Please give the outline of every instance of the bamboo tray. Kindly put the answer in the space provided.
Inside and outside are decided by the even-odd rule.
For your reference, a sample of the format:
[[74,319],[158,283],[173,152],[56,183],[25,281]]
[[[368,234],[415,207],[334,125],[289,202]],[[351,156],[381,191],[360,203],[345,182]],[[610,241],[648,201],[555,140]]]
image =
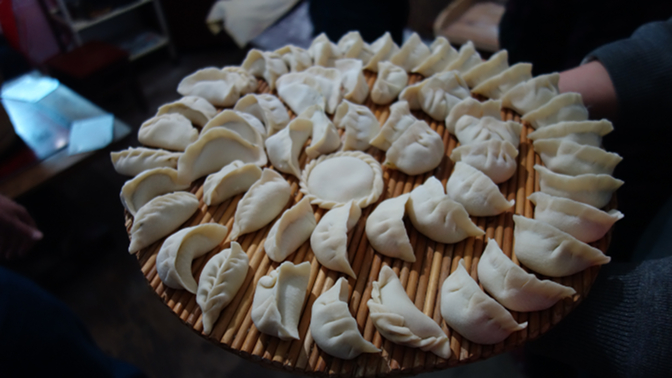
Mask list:
[[[357,276],[357,280],[320,266],[307,242],[286,259],[295,263],[311,262],[311,275],[299,327],[300,341],[285,341],[262,334],[256,329],[250,316],[253,295],[257,281],[279,265],[268,258],[263,249],[264,240],[274,222],[254,233],[242,235],[238,241],[249,257],[250,269],[243,285],[231,303],[223,310],[210,335],[202,334],[201,312],[194,295],[184,290],[175,290],[164,286],[157,275],[155,260],[164,238],[136,254],[142,272],[150,286],[165,303],[188,327],[221,347],[247,359],[269,367],[282,368],[300,374],[345,377],[371,377],[392,374],[417,374],[482,360],[517,347],[537,338],[559,322],[586,296],[600,268],[593,267],[574,275],[553,280],[576,289],[576,296],[562,300],[547,310],[527,313],[513,313],[514,318],[520,322],[528,321],[528,328],[513,334],[501,343],[489,346],[472,343],[450,329],[440,315],[440,288],[447,276],[457,268],[458,261],[463,258],[473,278],[477,277],[476,268],[488,238],[494,238],[514,263],[520,264],[513,253],[513,213],[533,218],[533,207],[527,196],[539,189],[539,178],[532,166],[541,163],[526,135],[534,129],[524,124],[519,150],[517,174],[498,186],[507,199],[516,199],[514,208],[498,216],[471,218],[486,232],[485,236],[469,238],[456,244],[437,243],[421,235],[407,220],[407,230],[417,258],[414,264],[383,256],[373,250],[365,236],[364,230],[367,217],[380,201],[409,192],[433,174],[445,185],[454,165],[449,158],[458,141],[445,130],[444,123],[435,121],[422,112],[414,112],[414,116],[424,120],[443,137],[446,150],[445,157],[435,170],[418,176],[409,176],[394,170],[383,168],[385,188],[377,203],[362,210],[362,218],[348,235],[348,258]],[[372,282],[376,280],[382,265],[390,265],[399,277],[408,295],[417,307],[440,324],[450,339],[452,355],[447,361],[427,352],[394,344],[380,336],[369,317],[366,303],[370,298]],[[354,360],[344,361],[322,352],[313,341],[309,331],[311,308],[316,298],[332,286],[341,275],[347,277],[350,289],[349,307],[364,337],[383,350],[380,354],[363,354]],[[201,200],[204,180],[200,178],[190,189],[201,201],[201,208],[182,227],[217,221],[231,229],[236,205],[243,195],[238,195],[217,206],[208,207]],[[220,250],[231,245],[228,237],[220,247],[194,261],[192,271],[197,280],[205,263]],[[292,189],[292,197],[286,209],[298,202],[304,196],[299,191],[298,178],[284,174]],[[374,105],[369,98],[367,103],[382,125],[389,115],[389,106]],[[610,233],[592,245],[606,252],[609,243]],[[367,152],[383,163],[385,152],[372,147]],[[503,119],[520,121],[520,117],[509,110],[502,110]],[[261,81],[257,93],[271,93],[266,83]],[[367,82],[371,88],[376,74],[366,71]],[[126,212],[126,228],[130,231],[132,217]],[[318,208],[315,213],[318,221],[326,210]],[[301,167],[305,166],[307,159],[304,151],[300,158]],[[411,84],[423,79],[415,74],[410,77]],[[616,206],[613,197],[610,207]]]

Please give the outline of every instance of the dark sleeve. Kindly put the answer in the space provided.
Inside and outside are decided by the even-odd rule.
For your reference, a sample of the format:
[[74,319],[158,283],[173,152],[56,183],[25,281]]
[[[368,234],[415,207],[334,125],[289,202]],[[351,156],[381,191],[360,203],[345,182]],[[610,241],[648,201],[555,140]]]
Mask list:
[[[672,18],[666,21],[655,22],[646,24],[635,31],[631,38],[620,40],[600,47],[588,54],[587,60],[599,60],[606,68],[614,85],[618,98],[621,121],[625,124],[640,124],[644,122],[664,122],[669,113],[668,109],[672,101],[672,38]],[[664,125],[653,125],[657,127],[668,126],[669,121]]]

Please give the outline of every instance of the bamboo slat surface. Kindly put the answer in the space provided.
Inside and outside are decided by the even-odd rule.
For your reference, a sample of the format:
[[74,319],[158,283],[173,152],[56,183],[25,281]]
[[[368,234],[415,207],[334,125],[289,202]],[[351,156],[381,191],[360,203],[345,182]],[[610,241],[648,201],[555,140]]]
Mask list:
[[[489,346],[469,342],[447,326],[440,313],[440,288],[447,276],[456,269],[460,259],[464,259],[466,267],[473,278],[477,279],[477,265],[488,238],[494,238],[507,256],[520,266],[513,251],[513,213],[533,218],[533,205],[526,197],[539,189],[539,179],[532,165],[541,163],[526,135],[533,130],[528,124],[523,127],[520,142],[517,173],[509,180],[498,186],[507,199],[516,199],[515,207],[495,217],[471,217],[487,233],[483,236],[470,238],[455,244],[445,244],[432,241],[421,234],[406,220],[408,233],[417,258],[414,264],[387,257],[375,252],[368,242],[364,230],[367,217],[380,201],[407,193],[424,182],[430,176],[435,176],[445,185],[455,164],[449,158],[458,141],[445,130],[444,123],[435,121],[419,110],[413,115],[424,120],[444,138],[445,155],[440,165],[432,171],[418,176],[409,176],[398,171],[383,168],[384,192],[375,204],[363,209],[361,218],[348,236],[348,257],[358,279],[324,268],[317,262],[308,241],[286,259],[295,263],[306,261],[311,263],[310,279],[299,326],[300,340],[285,341],[262,334],[255,328],[250,315],[256,281],[280,265],[268,259],[263,249],[264,240],[274,222],[254,233],[242,235],[238,241],[248,256],[250,269],[241,288],[231,303],[223,310],[210,335],[202,334],[201,311],[192,293],[165,287],[157,275],[155,260],[163,239],[140,251],[136,255],[142,271],[151,287],[165,303],[188,327],[225,349],[266,366],[285,369],[300,374],[348,377],[372,377],[398,373],[413,374],[441,369],[484,359],[519,346],[542,335],[559,322],[586,296],[600,268],[593,267],[571,276],[553,280],[574,288],[577,295],[562,300],[547,310],[528,313],[512,313],[517,322],[528,322],[528,328],[513,334],[501,343]],[[366,303],[370,298],[372,287],[383,265],[391,266],[400,279],[408,295],[418,308],[439,323],[450,339],[452,355],[447,361],[431,353],[395,344],[381,337],[371,321]],[[364,354],[353,360],[345,361],[326,354],[317,347],[310,334],[309,327],[313,302],[342,276],[346,276],[350,288],[349,307],[364,337],[383,350],[378,354]],[[181,227],[186,227],[209,222],[217,222],[231,229],[235,210],[242,194],[210,208],[202,202],[203,178],[193,184],[191,190],[201,201],[201,206],[194,216]],[[219,247],[194,261],[191,269],[197,281],[204,264],[222,249],[230,247],[228,236]],[[302,199],[297,177],[282,174],[291,186],[292,196],[285,210]],[[365,104],[372,110],[382,125],[389,115],[389,106],[374,105],[369,98]],[[610,233],[592,245],[606,252],[609,243]],[[372,147],[367,152],[382,163],[386,157],[384,152]],[[503,119],[520,121],[520,117],[509,110],[502,110]],[[258,93],[272,93],[264,81],[260,81]],[[366,76],[371,88],[376,75],[367,71]],[[325,210],[314,207],[317,221],[323,216]],[[422,79],[420,75],[411,75],[410,85]],[[130,230],[133,218],[127,213],[126,227]],[[303,152],[299,162],[303,168],[308,160]],[[615,207],[615,198],[609,206]]]

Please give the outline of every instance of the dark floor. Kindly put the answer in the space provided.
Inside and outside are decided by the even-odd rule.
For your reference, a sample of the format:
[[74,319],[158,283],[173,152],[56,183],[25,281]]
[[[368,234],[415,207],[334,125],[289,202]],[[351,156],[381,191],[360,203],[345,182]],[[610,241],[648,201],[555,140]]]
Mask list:
[[[33,215],[46,236],[27,259],[5,265],[29,277],[67,304],[83,321],[100,347],[109,354],[134,364],[152,377],[190,377],[253,376],[282,377],[290,374],[269,370],[235,356],[202,338],[180,322],[147,285],[134,256],[127,254],[128,240],[124,226],[123,211],[118,194],[126,178],[116,174],[109,160],[109,148],[88,161],[18,199]],[[142,112],[133,102],[131,95],[123,94],[111,98],[101,105],[134,128],[133,134],[110,149],[117,150],[136,145],[135,131],[144,120],[152,116],[160,105],[180,97],[175,90],[180,79],[198,68],[239,64],[246,54],[243,50],[183,54],[178,62],[171,62],[167,55],[152,57],[138,67],[139,79],[150,109]],[[524,377],[518,362],[509,353],[485,361],[422,376],[427,377]]]

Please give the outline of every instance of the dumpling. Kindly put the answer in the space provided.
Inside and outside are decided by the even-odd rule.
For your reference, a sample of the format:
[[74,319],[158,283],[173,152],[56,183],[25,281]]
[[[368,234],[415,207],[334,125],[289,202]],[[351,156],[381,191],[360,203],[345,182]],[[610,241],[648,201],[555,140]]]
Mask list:
[[429,77],[439,72],[444,71],[451,62],[458,58],[458,53],[450,44],[446,38],[438,36],[429,47],[431,54],[411,70],[412,72],[421,74],[426,77]]
[[460,118],[455,127],[455,134],[459,142],[463,145],[490,140],[500,140],[507,141],[518,148],[520,141],[520,136],[522,129],[522,124],[512,121],[505,122],[489,116],[485,116],[479,119],[469,115],[465,115]]
[[377,135],[380,129],[380,123],[368,107],[354,104],[345,99],[339,106],[334,117],[333,121],[336,127],[345,129],[344,139],[342,148],[344,151],[353,150],[358,150],[362,151],[368,149],[370,145],[369,141]]
[[177,160],[182,154],[178,152],[171,152],[163,150],[152,149],[141,147],[135,148],[131,147],[125,150],[110,153],[111,159],[116,172],[122,175],[135,176],[146,170],[157,168],[177,168]]
[[301,175],[301,170],[298,159],[303,147],[311,135],[313,126],[312,121],[304,118],[296,118],[285,128],[267,139],[265,143],[269,159],[274,168],[282,172],[291,174],[299,178]]
[[384,185],[382,177],[382,169],[379,163],[370,155],[357,151],[345,151],[327,155],[323,155],[307,164],[302,174],[300,184],[301,192],[311,199],[311,203],[326,209],[330,209],[336,206],[343,205],[352,200],[356,202],[359,207],[363,208],[377,201],[382,193]]
[[437,167],[443,159],[445,153],[445,149],[442,137],[436,131],[432,130],[426,122],[422,121],[417,121],[407,128],[392,144],[386,153],[386,158],[384,164],[389,167],[399,170],[409,175],[416,175],[430,171]]
[[203,201],[209,206],[217,205],[238,194],[246,192],[256,181],[260,179],[262,172],[260,167],[252,163],[244,163],[239,160],[235,160],[224,167],[218,172],[208,175],[203,185]]
[[235,80],[233,80],[234,85],[236,89],[237,89],[241,96],[256,91],[258,86],[258,80],[251,74],[244,69],[238,66],[229,66],[221,68],[221,71],[226,73],[232,75]]
[[378,74],[371,91],[371,98],[374,103],[384,105],[393,101],[406,86],[408,83],[408,75],[404,69],[389,62],[378,62]]
[[474,88],[488,79],[501,73],[509,67],[508,62],[508,54],[507,50],[502,50],[492,55],[487,61],[479,63],[463,73],[463,77],[470,88]]
[[295,46],[291,45],[287,45],[283,47],[274,51],[275,54],[279,55],[288,67],[290,72],[298,72],[303,71],[308,68],[312,66],[312,59],[308,51],[302,48]]
[[264,125],[256,118],[249,114],[236,111],[235,110],[225,109],[210,120],[203,128],[200,132],[203,134],[214,128],[221,127],[235,132],[248,142],[258,146],[263,146],[263,140],[266,135],[266,131]]
[[296,265],[290,262],[284,262],[279,267],[260,279],[257,284],[252,304],[251,317],[256,328],[262,333],[279,338],[283,340],[299,339],[298,325],[305,300],[310,277],[311,265],[307,262]]
[[250,94],[240,99],[235,105],[234,110],[241,112],[250,114],[262,122],[265,126],[266,131],[264,135],[269,136],[284,128],[289,122],[289,115],[286,108],[278,98],[270,94]]
[[463,99],[470,97],[470,92],[466,84],[457,71],[449,71],[436,74],[420,83],[406,87],[399,95],[399,100],[404,100],[408,102],[411,109],[421,109],[431,117],[438,121],[443,121],[447,116],[452,108]]
[[552,196],[541,192],[535,192],[527,198],[535,204],[535,219],[549,224],[571,235],[577,239],[585,243],[593,242],[602,238],[609,230],[615,222],[625,217],[620,211],[613,209],[608,212],[603,211],[589,205],[565,198]]
[[329,269],[345,273],[356,279],[356,275],[349,263],[347,249],[348,245],[347,240],[347,232],[351,230],[357,223],[362,214],[361,209],[353,200],[344,205],[333,208],[325,213],[315,228],[310,238],[311,247],[319,263]]
[[337,46],[342,55],[343,58],[350,58],[360,60],[364,66],[368,63],[373,55],[373,52],[368,44],[364,42],[359,32],[357,31],[351,31],[342,36],[340,40],[338,41]]
[[587,173],[612,175],[616,166],[622,159],[618,154],[607,152],[600,148],[587,145],[582,145],[569,140],[553,139],[543,139],[534,142],[534,149],[540,156],[542,161],[547,168],[557,173],[569,175],[578,175]]
[[509,90],[501,97],[502,103],[502,107],[512,109],[522,115],[524,115],[536,109],[549,102],[551,99],[559,94],[558,84],[559,80],[559,73],[544,75],[540,75],[517,85]]
[[201,177],[217,171],[235,160],[240,160],[245,163],[253,163],[260,166],[264,166],[267,162],[267,158],[265,153],[263,147],[254,145],[241,137],[238,133],[225,128],[213,128],[200,136],[197,141],[189,145],[178,161],[178,173],[179,177],[182,182],[191,182]]
[[156,268],[159,276],[164,285],[176,289],[185,289],[194,295],[197,291],[198,285],[192,273],[192,261],[214,249],[224,241],[228,231],[227,227],[216,223],[206,223],[180,230],[168,237],[163,243],[156,257]]
[[297,116],[303,118],[311,120],[312,124],[312,130],[311,143],[305,150],[306,154],[309,158],[313,159],[323,154],[327,154],[335,151],[341,146],[341,138],[336,128],[332,122],[326,115],[323,109],[317,105],[313,105]]
[[514,200],[509,201],[503,196],[495,183],[481,171],[463,162],[456,162],[454,170],[447,181],[446,188],[446,192],[449,197],[455,201],[463,205],[467,212],[473,216],[492,216],[497,215],[509,209],[515,204]]
[[580,144],[589,145],[597,147],[601,146],[603,136],[613,131],[613,125],[607,120],[604,119],[599,121],[577,121],[561,122],[540,128],[527,135],[527,138],[534,141],[544,139],[559,139],[570,140]]
[[540,280],[533,274],[528,273],[509,259],[502,251],[494,239],[490,239],[478,263],[478,277],[485,290],[493,296],[497,301],[510,310],[522,312],[540,311],[549,308],[561,299],[573,296],[576,292],[573,288],[548,280]]
[[577,93],[564,93],[553,97],[550,101],[536,109],[525,114],[521,119],[523,122],[527,122],[536,129],[558,123],[564,121],[583,121],[587,120],[589,115],[586,107],[584,106],[581,94]]
[[518,324],[509,312],[496,301],[485,294],[464,267],[464,260],[460,259],[457,269],[446,278],[441,289],[441,314],[447,325],[467,339],[476,343],[489,345],[501,342],[514,332],[527,328],[527,322]]
[[341,276],[331,288],[320,295],[312,305],[310,328],[311,335],[318,347],[328,354],[341,359],[350,360],[358,356],[362,353],[377,353],[381,351],[372,344],[363,338],[359,331],[357,324],[348,307],[348,281]]
[[510,67],[501,73],[490,78],[481,83],[471,90],[473,93],[483,96],[487,98],[496,100],[501,98],[506,92],[518,84],[526,81],[532,78],[532,64],[526,63],[519,63]]
[[262,172],[261,178],[252,185],[239,202],[234,217],[234,221],[230,237],[231,240],[236,240],[240,235],[255,231],[265,226],[269,223],[283,210],[289,199],[291,194],[291,188],[285,179],[279,174],[273,170],[264,168]]
[[189,188],[190,182],[186,183],[178,179],[178,171],[171,168],[154,168],[143,172],[132,179],[125,182],[120,193],[121,201],[125,208],[134,216],[138,210],[148,202],[157,196],[176,191],[184,190]]
[[387,339],[397,344],[408,346],[431,352],[444,359],[448,359],[451,355],[450,342],[446,335],[437,323],[418,309],[408,296],[400,281],[394,272],[389,266],[385,265],[381,269],[377,281],[373,281],[373,288],[371,292],[371,298],[367,303],[369,310],[369,315],[379,333]]
[[313,66],[334,67],[335,60],[341,58],[342,54],[338,46],[329,40],[325,33],[322,33],[314,38],[308,50],[309,54],[313,60]]
[[424,44],[418,34],[414,32],[404,43],[398,51],[389,59],[391,63],[404,69],[409,72],[430,56],[431,53],[429,48]]
[[338,69],[334,68],[327,68],[319,66],[314,66],[307,69],[305,72],[316,78],[319,89],[320,87],[320,92],[325,99],[325,111],[330,114],[333,114],[336,108],[342,100],[342,84],[343,82],[342,75]]
[[517,167],[516,159],[518,155],[518,151],[510,142],[494,139],[481,142],[476,142],[462,146],[453,149],[449,159],[455,162],[463,162],[481,171],[487,176],[496,184],[504,182],[511,178],[515,174]]
[[416,258],[405,227],[403,219],[406,211],[406,207],[410,194],[406,193],[394,198],[388,198],[380,203],[367,218],[365,229],[368,241],[375,250],[384,255],[394,258],[399,258],[408,262],[415,262]]
[[275,83],[278,77],[288,72],[287,66],[280,55],[270,52],[265,52],[255,49],[250,49],[245,59],[241,65],[241,67],[256,77],[264,79],[268,84],[271,90],[275,90]]
[[326,110],[326,100],[322,93],[317,78],[304,72],[292,73],[284,75],[278,79],[276,83],[278,95],[295,114],[300,114],[310,107],[316,105]]
[[418,121],[412,114],[407,101],[398,101],[389,107],[390,114],[386,121],[375,137],[370,142],[370,144],[379,149],[386,151],[389,149],[393,142],[397,140],[411,125]]
[[309,199],[304,197],[301,201],[283,213],[281,217],[277,220],[270,230],[265,240],[264,247],[266,253],[270,259],[276,262],[282,262],[292,253],[311,237],[311,235],[316,226],[315,217]]
[[255,91],[257,86],[256,80],[252,75],[241,69],[236,70],[232,69],[221,69],[211,67],[199,70],[183,79],[179,84],[177,90],[183,96],[191,95],[201,97],[216,106],[225,107],[234,105],[240,96]]
[[532,270],[550,277],[559,277],[568,276],[582,271],[591,266],[607,264],[611,259],[599,250],[544,222],[523,217],[518,215],[514,215],[514,252],[519,261]]
[[390,60],[389,59],[398,52],[399,48],[393,40],[389,32],[386,32],[372,44],[371,43],[370,48],[373,54],[370,60],[365,64],[364,69],[373,71],[377,73],[378,67],[379,62]]
[[435,241],[448,244],[455,243],[472,236],[480,236],[485,233],[473,223],[464,207],[460,203],[456,202],[446,195],[442,183],[432,175],[421,185],[411,191],[410,196],[406,204],[406,211],[416,229],[426,236]]
[[249,266],[249,258],[245,252],[237,242],[231,242],[230,248],[223,250],[211,258],[205,265],[200,275],[196,296],[196,301],[203,313],[202,317],[203,331],[206,335],[210,333],[223,308],[224,308],[232,301],[236,294],[243,284],[246,277]]
[[540,176],[540,187],[542,192],[550,195],[567,198],[588,204],[597,208],[601,208],[607,205],[611,199],[612,193],[618,189],[624,182],[609,175],[603,174],[584,174],[575,176],[571,176],[555,173],[544,167],[536,164],[534,168]]
[[131,237],[129,248],[129,253],[134,253],[150,245],[165,236],[171,233],[190,218],[195,213],[199,206],[199,202],[195,195],[187,192],[175,192],[156,197],[149,201],[146,205],[141,207],[137,212],[134,218],[130,233]]
[[177,113],[182,115],[191,121],[195,125],[201,127],[205,125],[209,120],[217,114],[216,108],[206,100],[197,96],[184,96],[180,100],[160,106],[156,115],[158,116],[164,114]]
[[199,132],[186,117],[176,113],[170,113],[151,118],[142,124],[138,132],[138,141],[146,146],[161,148],[176,151],[184,151],[188,145],[198,139]]
[[343,98],[349,101],[360,104],[364,102],[368,96],[369,92],[369,87],[363,74],[363,66],[361,61],[357,59],[339,59],[335,61],[335,68],[341,72],[343,89],[344,93]]
[[459,102],[453,107],[451,109],[445,120],[445,127],[451,134],[456,135],[455,127],[460,118],[465,115],[469,115],[477,118],[481,118],[486,116],[501,120],[501,101],[497,100],[489,100],[482,102],[470,97],[467,97]]
[[468,71],[477,65],[482,63],[482,59],[479,54],[476,50],[474,45],[472,41],[468,41],[461,46],[457,56],[445,67],[444,71],[451,71],[456,70],[462,74]]

